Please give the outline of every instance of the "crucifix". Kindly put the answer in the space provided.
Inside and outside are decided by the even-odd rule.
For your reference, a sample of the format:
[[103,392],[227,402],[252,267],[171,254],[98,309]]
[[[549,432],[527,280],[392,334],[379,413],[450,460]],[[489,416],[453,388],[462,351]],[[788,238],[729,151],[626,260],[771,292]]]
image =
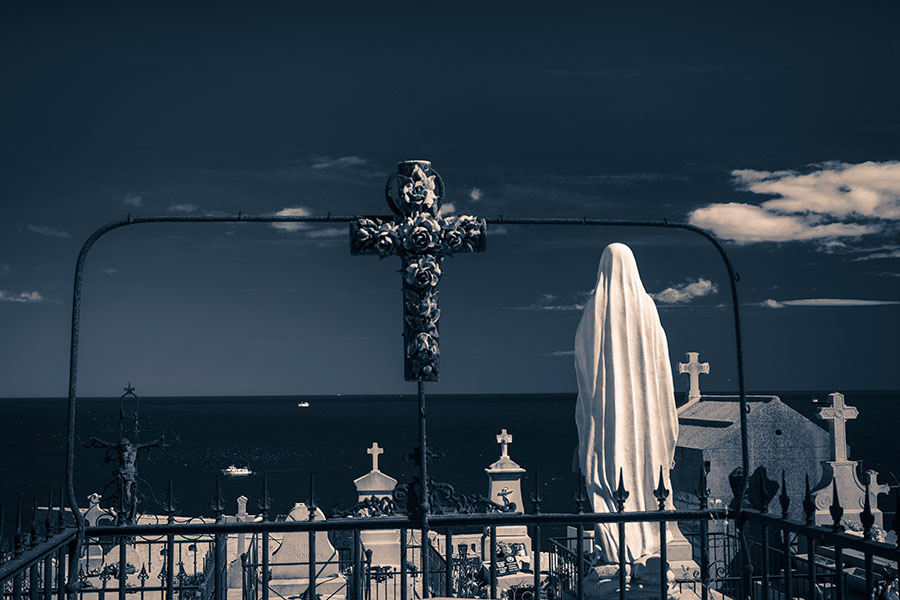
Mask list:
[[441,266],[444,258],[460,252],[482,252],[485,247],[485,219],[464,215],[441,216],[440,209],[444,188],[441,177],[433,170],[429,161],[411,160],[398,163],[397,172],[388,179],[385,198],[394,215],[391,221],[374,217],[360,218],[350,224],[351,254],[373,254],[382,257],[398,255],[401,259],[404,325],[404,378],[408,381],[437,381],[439,376],[439,348],[437,286],[442,273]]
[[690,386],[688,396],[689,401],[699,400],[701,396],[699,385],[699,374],[709,374],[709,363],[700,363],[698,359],[700,353],[696,352],[686,352],[688,363],[678,363],[679,374],[689,374]]
[[817,415],[824,420],[828,420],[831,437],[834,446],[833,451],[833,462],[848,461],[845,424],[847,420],[857,419],[858,414],[858,410],[854,407],[844,404],[844,395],[836,392],[828,395],[832,401],[831,406],[820,408]]
[[377,442],[373,442],[372,446],[368,450],[367,448],[367,453],[372,456],[372,471],[379,471],[379,456],[384,452],[382,448],[380,448]]
[[513,439],[511,435],[506,432],[508,431],[504,428],[501,433],[496,436],[497,443],[501,445],[501,458],[509,458],[508,451],[508,444],[512,443]]

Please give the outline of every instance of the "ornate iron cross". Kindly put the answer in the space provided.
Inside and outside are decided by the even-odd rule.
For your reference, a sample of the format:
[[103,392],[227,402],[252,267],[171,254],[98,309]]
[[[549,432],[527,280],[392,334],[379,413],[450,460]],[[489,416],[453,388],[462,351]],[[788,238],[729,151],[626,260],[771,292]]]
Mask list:
[[376,254],[383,258],[389,255],[401,256],[403,293],[405,381],[437,381],[439,374],[439,348],[437,286],[442,274],[441,267],[444,257],[460,252],[482,252],[485,248],[485,219],[464,215],[441,216],[439,212],[444,189],[440,176],[433,170],[429,161],[411,160],[398,163],[397,172],[389,177],[386,187],[386,200],[395,215],[391,221],[373,217],[361,218],[350,224],[351,254]]

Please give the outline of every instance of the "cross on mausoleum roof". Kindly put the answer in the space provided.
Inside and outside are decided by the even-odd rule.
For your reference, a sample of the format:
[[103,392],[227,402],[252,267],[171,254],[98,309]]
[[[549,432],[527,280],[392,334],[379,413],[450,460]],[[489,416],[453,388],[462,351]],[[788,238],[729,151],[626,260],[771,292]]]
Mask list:
[[679,374],[689,374],[690,386],[688,396],[688,401],[699,400],[701,396],[699,385],[699,374],[709,374],[709,363],[700,363],[698,359],[700,353],[696,352],[686,352],[688,363],[678,363]]
[[501,458],[508,458],[508,444],[512,443],[513,437],[509,434],[505,428],[496,437],[497,443],[501,445]]
[[828,395],[832,401],[831,406],[820,408],[817,415],[824,420],[828,420],[834,446],[833,451],[833,461],[844,461],[848,460],[847,451],[847,445],[845,425],[847,420],[857,419],[858,414],[858,410],[854,407],[845,404],[843,394],[835,392]]
[[368,450],[367,448],[367,453],[372,456],[372,471],[379,471],[379,456],[385,451],[381,448],[380,448],[377,442],[373,442],[372,446]]
[[438,381],[439,371],[438,320],[440,316],[437,300],[437,286],[442,273],[441,265],[444,258],[459,252],[479,252],[485,250],[485,219],[464,215],[441,216],[440,208],[444,187],[440,176],[432,170],[430,161],[412,160],[398,163],[397,172],[389,177],[386,188],[386,200],[395,215],[391,221],[372,217],[360,218],[350,224],[351,254],[399,255],[402,261],[403,289],[405,379],[409,381]]

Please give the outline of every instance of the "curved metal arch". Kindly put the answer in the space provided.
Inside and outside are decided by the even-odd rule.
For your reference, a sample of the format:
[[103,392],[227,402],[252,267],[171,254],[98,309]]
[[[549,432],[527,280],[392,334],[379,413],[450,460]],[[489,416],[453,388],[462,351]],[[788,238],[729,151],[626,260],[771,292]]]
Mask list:
[[[76,262],[74,277],[71,330],[67,420],[66,469],[66,489],[67,499],[78,529],[74,551],[70,555],[70,572],[67,590],[70,597],[74,596],[77,584],[77,563],[85,535],[84,521],[77,504],[74,487],[75,420],[81,300],[84,268],[88,254],[96,242],[104,235],[116,229],[130,225],[150,223],[218,223],[233,222],[284,223],[294,222],[311,223],[352,222],[359,216],[295,216],[245,215],[239,213],[231,216],[173,216],[127,217],[102,226],[92,233],[83,244]],[[484,219],[490,224],[606,226],[611,227],[648,227],[678,229],[690,231],[703,237],[716,248],[726,267],[729,276],[735,336],[737,369],[740,400],[740,412],[741,448],[743,473],[736,505],[740,510],[746,493],[749,474],[749,447],[742,339],[737,283],[739,279],[723,247],[716,237],[704,229],[685,223],[662,221],[618,220],[584,218],[505,218],[501,217]]]

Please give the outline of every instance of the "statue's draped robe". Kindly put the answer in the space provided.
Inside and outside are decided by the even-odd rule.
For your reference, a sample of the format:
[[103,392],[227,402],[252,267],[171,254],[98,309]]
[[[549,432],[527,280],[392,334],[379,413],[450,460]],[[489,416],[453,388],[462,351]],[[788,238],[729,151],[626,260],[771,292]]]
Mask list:
[[[666,337],[654,303],[643,287],[632,252],[628,246],[616,243],[608,246],[601,256],[596,287],[584,307],[575,342],[575,360],[578,388],[576,415],[579,443],[579,456],[593,510],[600,513],[616,512],[616,504],[613,495],[621,467],[624,486],[630,493],[625,504],[625,511],[658,510],[658,503],[653,494],[662,466],[665,485],[670,491],[669,473],[673,460],[678,428],[671,369]],[[659,528],[657,523],[626,523],[625,532],[626,558],[629,562],[659,550]],[[618,558],[618,528],[616,524],[596,524],[595,542],[603,552],[605,562],[616,562]],[[665,508],[674,509],[670,494]]]

